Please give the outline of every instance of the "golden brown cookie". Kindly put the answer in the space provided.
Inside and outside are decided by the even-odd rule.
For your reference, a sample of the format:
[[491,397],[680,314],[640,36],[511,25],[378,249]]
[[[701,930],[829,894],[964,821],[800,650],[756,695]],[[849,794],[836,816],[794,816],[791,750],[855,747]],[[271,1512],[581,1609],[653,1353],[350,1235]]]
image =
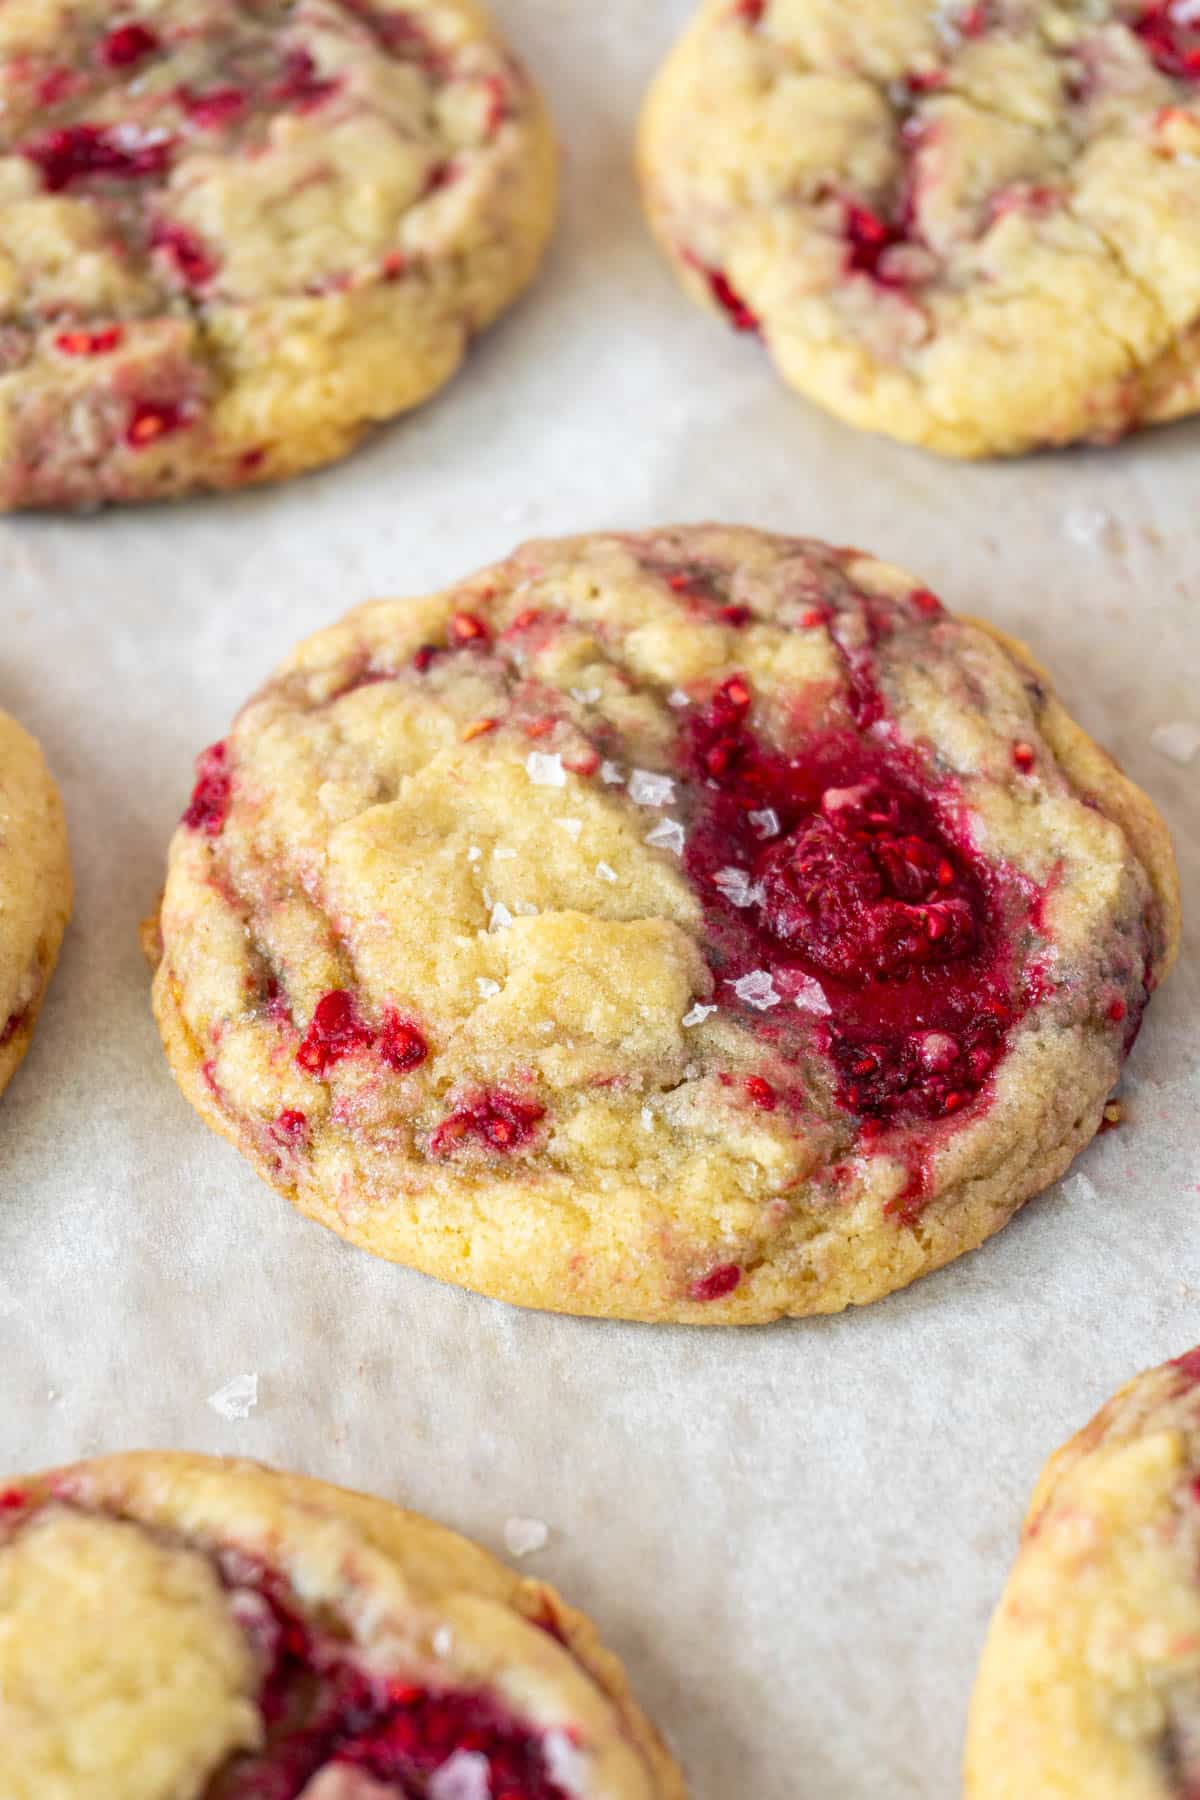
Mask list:
[[116,8],[99,0],[27,0],[0,8],[0,509],[140,500],[272,480],[342,457],[372,424],[419,404],[452,376],[471,342],[530,281],[550,231],[557,183],[551,130],[539,98],[475,0],[142,0]]
[[376,1499],[248,1463],[148,1452],[90,1462],[15,1481],[0,1492],[0,1726],[7,1800],[684,1800],[683,1779],[630,1696],[620,1664],[600,1644],[591,1625],[542,1583],[519,1578],[474,1545],[417,1515]]
[[848,422],[953,455],[1007,454],[1081,439],[1108,440],[1138,425],[1192,413],[1200,403],[1200,73],[1200,15],[1189,0],[705,0],[653,87],[641,127],[640,164],[652,225],[692,297],[724,311],[739,330],[757,333],[786,381]]
[[1020,1550],[988,1638],[973,1699],[966,1760],[966,1792],[971,1800],[1185,1800],[1200,1792],[1200,1350],[1134,1379],[1050,1461],[1034,1493]]
[[37,743],[9,716],[0,712],[0,1093],[26,1054],[72,907],[72,880],[64,816],[60,797]]
[[197,788],[170,851],[154,998],[170,1064],[191,1103],[298,1207],[367,1249],[518,1304],[631,1318],[747,1323],[870,1301],[982,1242],[1089,1142],[1178,936],[1178,902],[1171,844],[1153,807],[1071,721],[1021,647],[950,613],[915,579],[850,550],[715,526],[536,543],[445,594],[367,606],[301,645],[201,760]]

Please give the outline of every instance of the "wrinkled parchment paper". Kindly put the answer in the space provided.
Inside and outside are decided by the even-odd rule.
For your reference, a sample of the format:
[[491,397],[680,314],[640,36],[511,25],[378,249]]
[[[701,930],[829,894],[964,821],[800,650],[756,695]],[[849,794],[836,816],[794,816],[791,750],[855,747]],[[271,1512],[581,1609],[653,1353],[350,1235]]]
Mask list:
[[[503,1550],[506,1520],[544,1520],[550,1540],[525,1563],[592,1611],[688,1766],[697,1800],[936,1800],[954,1795],[965,1707],[985,1623],[1005,1575],[1025,1497],[1046,1454],[1129,1375],[1200,1340],[1200,1073],[1195,922],[1180,970],[1153,1008],[1124,1083],[1129,1117],[985,1251],[860,1314],[741,1333],[617,1326],[525,1314],[374,1261],[297,1217],[193,1117],[170,1081],[151,1020],[136,925],[156,899],[165,846],[190,786],[191,760],[294,641],[370,595],[428,592],[535,534],[713,518],[825,535],[911,566],[955,605],[984,613],[1034,646],[1080,717],[1166,809],[1194,897],[1200,868],[1200,754],[1184,762],[1200,726],[1200,422],[1101,451],[966,468],[850,433],[782,390],[758,350],[685,304],[646,238],[630,170],[630,135],[641,89],[688,12],[685,0],[496,0],[496,9],[555,106],[569,159],[565,216],[544,281],[482,345],[452,389],[344,465],[275,492],[97,517],[0,521],[0,702],[40,735],[66,792],[79,886],[76,920],[30,1058],[0,1108],[0,1464],[15,1470],[108,1449],[160,1445],[251,1455],[398,1498]],[[259,1397],[245,1418],[223,1417],[208,1397],[253,1373]]]

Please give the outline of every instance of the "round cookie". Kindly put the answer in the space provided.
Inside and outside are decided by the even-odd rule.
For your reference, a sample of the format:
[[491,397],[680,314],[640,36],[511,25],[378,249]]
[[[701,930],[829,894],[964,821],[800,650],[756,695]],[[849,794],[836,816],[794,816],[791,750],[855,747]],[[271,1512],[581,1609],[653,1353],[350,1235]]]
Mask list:
[[1192,225],[1200,205],[1200,17],[1187,0],[821,0],[705,0],[653,87],[642,121],[639,164],[653,227],[692,297],[724,311],[737,329],[758,333],[786,381],[849,423],[957,456],[1007,454],[1080,440],[1108,441],[1138,425],[1179,417],[1200,407],[1200,237]]
[[418,404],[452,377],[470,343],[530,281],[551,229],[557,179],[551,130],[540,100],[474,0],[136,0],[115,9],[101,0],[26,0],[0,9],[0,509],[141,500],[273,480],[344,456],[370,426]]
[[864,1303],[979,1245],[1090,1140],[1178,934],[1176,876],[1167,832],[1150,804],[1068,718],[1026,651],[952,614],[912,578],[850,550],[711,526],[537,543],[443,595],[369,605],[301,645],[200,762],[196,790],[170,850],[153,997],[172,1070],[191,1103],[300,1209],[372,1251],[519,1304],[627,1318],[749,1322]]
[[1200,1791],[1200,1355],[1200,1349],[1134,1379],[1050,1460],[1034,1494],[1017,1559],[990,1631],[973,1698],[966,1756],[965,1792],[976,1800],[1186,1800]]
[[72,880],[64,816],[60,796],[36,741],[8,715],[0,712],[0,1093],[24,1058],[58,954],[72,906]]
[[683,1779],[630,1696],[620,1663],[600,1645],[593,1627],[541,1582],[519,1578],[474,1545],[419,1516],[376,1499],[252,1464],[179,1454],[148,1453],[87,1462],[16,1482],[0,1493],[0,1733],[11,1800],[270,1800],[684,1800]]

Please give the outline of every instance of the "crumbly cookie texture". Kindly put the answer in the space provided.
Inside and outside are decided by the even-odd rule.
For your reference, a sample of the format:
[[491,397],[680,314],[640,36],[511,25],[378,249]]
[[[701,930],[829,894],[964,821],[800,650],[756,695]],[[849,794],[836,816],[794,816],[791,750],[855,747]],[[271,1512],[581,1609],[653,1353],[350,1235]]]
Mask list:
[[192,1104],[300,1208],[367,1249],[518,1304],[632,1318],[744,1323],[869,1301],[978,1244],[1061,1171],[1093,1134],[1153,987],[1174,956],[1179,910],[1169,838],[1153,807],[1070,721],[1023,650],[951,614],[914,579],[853,551],[712,526],[537,543],[445,594],[368,605],[298,648],[200,763],[196,790],[172,846],[156,944],[155,1008],[173,1071]]
[[477,1547],[423,1518],[382,1501],[248,1463],[177,1454],[139,1454],[79,1464],[0,1487],[0,1718],[6,1800],[333,1800],[684,1800],[683,1779],[629,1695],[623,1671],[587,1621],[541,1582],[519,1578]]
[[99,0],[22,0],[0,8],[0,509],[141,500],[278,479],[345,455],[371,425],[418,404],[452,376],[472,340],[530,281],[550,231],[557,189],[552,134],[540,100],[474,0],[140,0],[115,8]]
[[27,1051],[41,1004],[58,956],[72,904],[72,880],[62,801],[37,743],[13,719],[0,712],[0,1093],[8,1083]]
[[1192,225],[1200,204],[1200,15],[1187,0],[865,0],[705,0],[653,87],[641,124],[640,165],[652,225],[690,293],[762,340],[787,382],[850,423],[957,456],[1008,454],[1080,440],[1108,441],[1140,424],[1179,417],[1200,407],[1200,240]]
[[966,1757],[966,1794],[979,1800],[1186,1800],[1200,1792],[1200,1349],[1136,1378],[1050,1461],[1036,1489],[1016,1563],[990,1630],[973,1699]]

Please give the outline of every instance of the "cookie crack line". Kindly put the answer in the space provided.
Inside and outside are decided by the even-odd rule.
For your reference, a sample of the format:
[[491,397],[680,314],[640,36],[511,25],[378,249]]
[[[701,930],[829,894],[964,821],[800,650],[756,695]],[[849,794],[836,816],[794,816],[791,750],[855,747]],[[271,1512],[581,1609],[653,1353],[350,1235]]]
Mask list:
[[609,1316],[745,1323],[870,1300],[980,1242],[1062,1169],[1093,1132],[1177,940],[1177,896],[1165,831],[1147,803],[1061,719],[1044,680],[1006,639],[952,615],[920,581],[850,550],[715,525],[535,543],[442,595],[364,607],[283,666],[200,763],[196,791],[172,846],[160,920],[155,1006],[171,1065],[192,1102],[296,1206],[374,1252],[517,1303]]

